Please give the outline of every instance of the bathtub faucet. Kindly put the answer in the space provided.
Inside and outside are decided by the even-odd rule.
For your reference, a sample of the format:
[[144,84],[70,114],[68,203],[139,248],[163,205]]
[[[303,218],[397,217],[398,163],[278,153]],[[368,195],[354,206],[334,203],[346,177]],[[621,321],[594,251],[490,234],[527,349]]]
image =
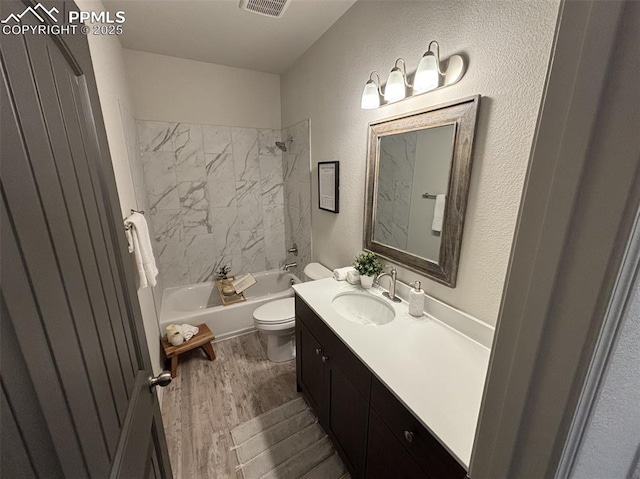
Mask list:
[[282,266],[282,270],[287,271],[291,270],[289,269],[297,267],[297,263],[295,262],[291,262],[293,263],[286,263]]

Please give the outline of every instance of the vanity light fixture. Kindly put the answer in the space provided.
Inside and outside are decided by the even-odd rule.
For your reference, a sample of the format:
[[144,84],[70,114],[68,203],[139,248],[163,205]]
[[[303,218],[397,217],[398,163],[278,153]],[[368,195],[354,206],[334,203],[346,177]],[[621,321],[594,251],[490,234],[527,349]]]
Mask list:
[[[362,95],[361,106],[362,109],[374,109],[380,107],[380,97],[382,93],[380,89],[380,79],[379,75],[377,71],[373,71],[370,75],[370,79],[368,80],[366,84]],[[377,78],[377,84],[373,78],[374,74]]]
[[[384,99],[388,102],[393,102],[401,100],[406,97],[406,87],[411,86],[407,83],[406,76],[406,64],[404,58],[398,58],[395,63],[394,67],[391,71],[387,80],[384,93]],[[399,62],[402,62],[402,70],[398,67]]]
[[[361,104],[361,109],[374,109],[389,103],[400,101],[408,96],[415,96],[455,84],[463,77],[466,70],[466,59],[460,55],[453,55],[444,60],[444,69],[440,59],[438,42],[434,40],[429,43],[427,50],[421,58],[413,76],[407,74],[405,61],[402,57],[397,59],[384,87],[384,95],[380,82],[380,78],[377,72],[372,72],[363,92]],[[377,78],[377,84],[373,78],[374,73]],[[413,85],[408,82],[413,79]],[[411,91],[407,91],[408,87]]]
[[[414,79],[413,91],[414,95],[438,88],[440,85],[440,77],[444,75],[440,68],[439,49],[439,44],[435,40],[429,43],[428,49],[421,58],[416,71]],[[435,45],[435,53],[431,50],[432,45]]]

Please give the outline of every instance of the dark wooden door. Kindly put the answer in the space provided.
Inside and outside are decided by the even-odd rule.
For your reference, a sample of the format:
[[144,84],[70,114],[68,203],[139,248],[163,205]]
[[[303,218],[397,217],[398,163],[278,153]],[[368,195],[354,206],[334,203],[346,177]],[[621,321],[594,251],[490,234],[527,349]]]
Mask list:
[[[376,413],[371,408],[370,415],[367,452],[366,475],[367,479],[387,479],[392,477],[398,479],[427,479],[428,477]],[[434,476],[435,479],[443,476]]]
[[328,358],[325,364],[325,388],[327,411],[326,428],[340,449],[346,464],[351,473],[356,477],[364,477],[367,442],[368,421],[369,401],[363,397],[355,386],[336,363],[333,358]]
[[325,425],[323,410],[323,364],[321,360],[323,350],[321,345],[301,320],[296,320],[296,348],[298,380],[300,386],[304,390],[311,405],[318,415],[321,424]]
[[[86,38],[81,35],[58,37],[28,34],[22,35],[1,35],[0,58],[2,66],[0,172],[1,199],[1,362],[2,368],[1,427],[2,477],[136,477],[172,477],[156,394],[149,386],[151,368],[130,259],[127,254],[115,184]],[[1,0],[0,18],[23,12],[26,4],[15,1]],[[71,2],[55,2],[63,18],[66,8],[75,8]],[[23,24],[35,24],[37,20],[31,14],[22,17]]]

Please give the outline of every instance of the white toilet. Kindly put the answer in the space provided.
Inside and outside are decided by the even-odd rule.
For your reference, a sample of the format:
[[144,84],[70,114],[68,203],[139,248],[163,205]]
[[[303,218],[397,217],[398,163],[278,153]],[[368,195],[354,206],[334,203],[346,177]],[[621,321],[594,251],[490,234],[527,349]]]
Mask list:
[[[280,362],[290,360],[295,357],[295,299],[291,297],[269,302],[259,307],[253,312],[255,328],[265,334],[267,338],[267,358],[274,362]],[[309,281],[331,277],[332,272],[319,263],[310,263],[304,269],[305,280]]]

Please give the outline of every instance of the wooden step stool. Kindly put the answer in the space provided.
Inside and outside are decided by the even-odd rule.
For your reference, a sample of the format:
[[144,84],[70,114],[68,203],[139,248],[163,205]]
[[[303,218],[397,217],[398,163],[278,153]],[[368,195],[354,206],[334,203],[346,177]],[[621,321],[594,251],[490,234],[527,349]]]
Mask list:
[[214,360],[216,357],[211,341],[215,339],[215,337],[206,324],[197,325],[199,332],[188,341],[183,342],[180,346],[174,346],[169,343],[166,335],[162,338],[161,342],[166,359],[171,361],[171,372],[172,378],[177,377],[178,358],[180,354],[194,349],[200,347],[204,350],[209,360]]

